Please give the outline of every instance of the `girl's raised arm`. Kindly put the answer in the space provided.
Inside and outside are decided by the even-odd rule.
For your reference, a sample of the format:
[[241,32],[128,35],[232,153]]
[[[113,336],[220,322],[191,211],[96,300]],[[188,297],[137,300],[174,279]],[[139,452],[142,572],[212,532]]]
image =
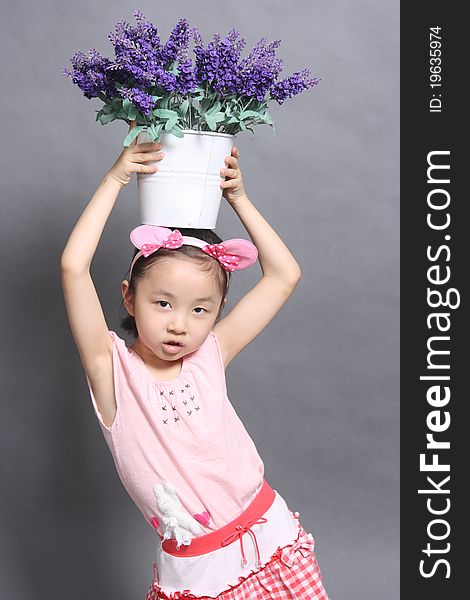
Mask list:
[[90,272],[91,263],[105,224],[121,189],[120,184],[107,174],[100,183],[90,202],[80,217],[73,230],[63,251],[60,264],[62,286],[68,319],[83,366],[87,374],[90,375],[100,357],[111,353],[112,347],[107,324],[102,309]]
[[219,339],[225,366],[265,328],[289,298],[301,277],[300,267],[282,240],[252,203],[245,192],[238,162],[239,150],[233,146],[231,156],[226,158],[227,168],[220,170],[221,177],[227,176],[227,180],[222,182],[223,194],[237,214],[258,250],[258,257],[263,274],[262,279],[234,306],[230,312],[213,327]]
[[77,222],[62,253],[60,264],[62,285],[68,318],[84,369],[91,380],[104,360],[109,363],[112,346],[107,324],[90,273],[90,266],[105,225],[121,189],[129,183],[133,172],[149,173],[157,171],[157,167],[144,164],[145,162],[161,160],[162,153],[156,155],[156,150],[162,146],[151,142],[138,145],[134,144],[124,149],[109,172],[104,176],[92,198]]

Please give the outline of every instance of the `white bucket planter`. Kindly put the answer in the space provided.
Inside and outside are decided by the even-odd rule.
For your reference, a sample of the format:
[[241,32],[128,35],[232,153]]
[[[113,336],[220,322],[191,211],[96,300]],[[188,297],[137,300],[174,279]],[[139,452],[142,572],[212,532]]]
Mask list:
[[[165,157],[154,163],[158,168],[157,173],[143,174],[137,173],[137,180],[141,223],[163,226],[212,229],[216,228],[216,223],[222,197],[220,169],[226,166],[224,160],[226,156],[230,156],[235,136],[230,134],[185,130],[183,139],[167,132],[161,133],[160,140]],[[144,129],[137,137],[137,144],[144,143],[152,140]]]

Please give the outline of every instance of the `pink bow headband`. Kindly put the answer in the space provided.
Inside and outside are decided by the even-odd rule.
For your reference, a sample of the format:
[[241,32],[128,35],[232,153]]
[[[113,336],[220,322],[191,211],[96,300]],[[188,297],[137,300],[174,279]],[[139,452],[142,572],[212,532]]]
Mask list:
[[130,282],[133,267],[137,259],[142,255],[146,257],[161,248],[176,249],[185,244],[199,247],[202,251],[218,260],[224,269],[229,272],[250,267],[257,260],[258,254],[256,246],[248,240],[236,238],[227,240],[219,244],[209,244],[205,241],[191,236],[183,236],[178,229],[172,230],[166,227],[143,224],[133,229],[130,234],[130,238],[135,247],[139,249],[130,266],[129,281]]

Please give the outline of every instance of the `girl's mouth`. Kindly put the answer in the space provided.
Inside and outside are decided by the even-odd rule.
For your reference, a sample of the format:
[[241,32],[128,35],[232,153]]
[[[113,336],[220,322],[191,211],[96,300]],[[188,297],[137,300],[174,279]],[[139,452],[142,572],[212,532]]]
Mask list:
[[182,347],[182,344],[178,342],[170,341],[168,342],[164,342],[163,345],[165,350],[170,353],[174,354],[178,352]]

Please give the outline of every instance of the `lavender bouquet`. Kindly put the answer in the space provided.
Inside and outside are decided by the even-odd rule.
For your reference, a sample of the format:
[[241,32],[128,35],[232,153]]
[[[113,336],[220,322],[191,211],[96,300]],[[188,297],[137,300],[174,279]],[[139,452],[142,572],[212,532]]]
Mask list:
[[[216,33],[206,47],[198,30],[189,26],[188,19],[180,19],[172,31],[167,42],[162,44],[155,26],[145,18],[140,10],[134,10],[133,14],[137,22],[135,28],[121,19],[108,36],[114,47],[115,56],[113,60],[103,57],[93,48],[87,54],[79,51],[70,59],[73,69],[64,68],[60,73],[71,78],[88,99],[97,97],[105,103],[95,118],[104,125],[118,119],[137,123],[124,140],[123,145],[128,147],[141,131],[145,128],[153,141],[159,141],[162,130],[183,138],[185,129],[235,134],[243,130],[254,132],[250,125],[268,124],[274,131],[273,120],[266,108],[272,99],[280,105],[287,99],[319,83],[319,78],[309,78],[310,70],[304,69],[281,80],[277,79],[283,68],[283,61],[274,54],[282,40],[268,44],[266,37],[262,37],[246,58],[240,58],[246,42],[234,27],[224,39]],[[194,41],[194,63],[188,56],[190,39]]]

